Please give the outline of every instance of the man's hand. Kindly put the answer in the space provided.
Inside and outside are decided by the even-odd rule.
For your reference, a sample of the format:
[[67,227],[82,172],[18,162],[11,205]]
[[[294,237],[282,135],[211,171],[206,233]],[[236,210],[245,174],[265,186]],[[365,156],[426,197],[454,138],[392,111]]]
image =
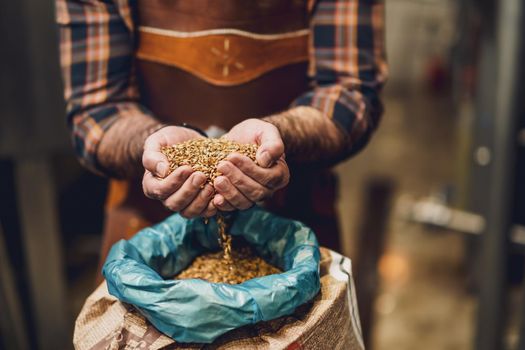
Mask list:
[[173,126],[167,126],[150,135],[145,141],[142,162],[145,169],[143,180],[143,191],[147,197],[159,200],[169,209],[176,212],[187,218],[202,216],[215,216],[216,210],[213,205],[209,205],[214,193],[213,186],[206,184],[206,176],[201,172],[194,172],[190,166],[179,166],[169,176],[169,164],[166,158],[161,152],[161,148],[193,139],[203,137],[198,133],[188,128]]
[[241,143],[253,143],[259,146],[256,155],[257,165],[246,156],[234,153],[228,156],[226,160],[219,163],[218,171],[223,174],[215,179],[214,186],[217,193],[210,204],[208,211],[214,207],[223,211],[229,211],[237,209],[246,209],[250,207],[256,202],[269,198],[275,191],[287,185],[290,177],[288,166],[285,161],[284,150],[284,145],[278,129],[273,125],[259,119],[248,119],[236,125],[223,137]]

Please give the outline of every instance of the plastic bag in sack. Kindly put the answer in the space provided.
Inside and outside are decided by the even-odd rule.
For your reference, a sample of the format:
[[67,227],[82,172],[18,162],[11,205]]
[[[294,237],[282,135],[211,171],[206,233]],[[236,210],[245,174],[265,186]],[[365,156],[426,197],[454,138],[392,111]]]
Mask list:
[[231,235],[241,236],[267,261],[282,269],[283,273],[253,279],[237,285],[212,283],[197,279],[174,280],[173,276],[188,266],[195,257],[207,251],[219,249],[217,238],[217,223],[212,219],[206,225],[202,218],[188,220],[177,214],[154,226],[141,231],[128,241],[122,240],[113,245],[103,268],[103,273],[107,281],[108,292],[124,302],[132,304],[159,330],[179,342],[192,342],[209,343],[228,331],[242,326],[272,319],[291,314],[297,307],[313,298],[320,289],[319,270],[319,246],[312,230],[301,223],[276,216],[258,207],[236,213],[232,226],[227,230]]

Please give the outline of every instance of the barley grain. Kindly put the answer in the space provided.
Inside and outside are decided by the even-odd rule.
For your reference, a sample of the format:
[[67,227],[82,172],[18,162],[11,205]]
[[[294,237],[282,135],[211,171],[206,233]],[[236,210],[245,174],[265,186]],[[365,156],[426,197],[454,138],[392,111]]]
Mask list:
[[[267,263],[261,258],[255,255],[249,247],[244,247],[237,251],[232,251],[232,236],[226,233],[226,225],[224,217],[217,214],[218,239],[223,252],[205,254],[196,258],[190,266],[175,277],[180,279],[193,278],[198,278],[217,283],[223,283],[238,284],[250,279],[280,272],[280,270]],[[201,171],[206,175],[208,183],[212,184],[216,177],[221,175],[217,168],[220,161],[225,159],[230,154],[235,152],[248,156],[251,160],[255,161],[257,146],[252,144],[242,144],[224,139],[195,139],[175,145],[162,148],[162,152],[168,159],[171,171],[182,165],[190,165],[194,171]]]

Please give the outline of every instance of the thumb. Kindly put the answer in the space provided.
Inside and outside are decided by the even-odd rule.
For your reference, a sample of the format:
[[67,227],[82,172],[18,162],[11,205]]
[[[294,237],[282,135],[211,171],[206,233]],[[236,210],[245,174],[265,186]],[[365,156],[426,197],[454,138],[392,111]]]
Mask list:
[[142,162],[145,169],[151,172],[154,176],[159,178],[163,178],[168,175],[169,169],[169,164],[167,159],[161,151],[162,145],[165,144],[164,140],[164,136],[160,133],[154,133],[147,138],[144,145],[144,149],[142,158]]
[[274,130],[265,130],[262,134],[260,140],[260,145],[257,151],[256,156],[256,160],[258,164],[262,167],[267,168],[271,166],[283,155],[284,151],[284,145],[279,132],[276,127],[272,125]]
[[142,161],[144,168],[152,173],[155,177],[162,178],[167,177],[169,169],[169,165],[166,158],[161,152],[157,151],[149,150],[145,150],[143,154]]

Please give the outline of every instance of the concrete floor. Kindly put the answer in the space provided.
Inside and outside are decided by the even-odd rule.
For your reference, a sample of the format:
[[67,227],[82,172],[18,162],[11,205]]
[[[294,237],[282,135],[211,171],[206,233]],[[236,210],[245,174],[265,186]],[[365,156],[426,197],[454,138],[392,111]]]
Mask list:
[[[467,293],[464,260],[464,237],[456,233],[443,231],[431,231],[419,225],[404,221],[394,206],[388,227],[385,250],[378,267],[381,278],[381,285],[375,305],[375,322],[372,333],[372,348],[377,349],[471,349],[474,334],[475,298]],[[355,255],[356,229],[365,180],[374,176],[388,177],[396,183],[395,204],[401,196],[424,197],[448,184],[456,183],[457,155],[456,120],[451,101],[446,97],[421,94],[412,96],[385,96],[385,114],[380,127],[369,146],[361,154],[339,166],[337,170],[340,176],[340,198],[339,207],[342,221],[344,253],[351,257]]]

